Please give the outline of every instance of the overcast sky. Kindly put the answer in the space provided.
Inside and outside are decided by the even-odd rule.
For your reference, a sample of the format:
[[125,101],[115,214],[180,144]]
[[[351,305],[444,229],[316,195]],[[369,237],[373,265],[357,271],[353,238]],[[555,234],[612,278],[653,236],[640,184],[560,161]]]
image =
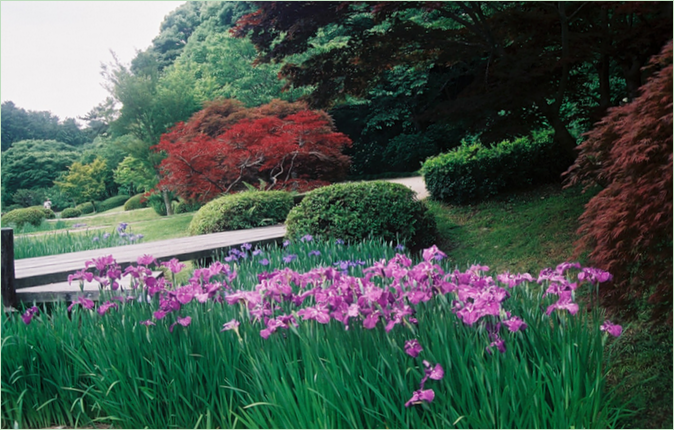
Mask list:
[[1,102],[12,100],[18,107],[35,111],[49,111],[63,120],[67,117],[75,118],[84,115],[108,96],[107,91],[102,87],[101,64],[113,62],[110,50],[114,51],[123,64],[128,64],[138,50],[143,50],[150,46],[153,38],[159,34],[159,27],[165,16],[185,2],[181,1],[0,1],[1,32],[0,63]]

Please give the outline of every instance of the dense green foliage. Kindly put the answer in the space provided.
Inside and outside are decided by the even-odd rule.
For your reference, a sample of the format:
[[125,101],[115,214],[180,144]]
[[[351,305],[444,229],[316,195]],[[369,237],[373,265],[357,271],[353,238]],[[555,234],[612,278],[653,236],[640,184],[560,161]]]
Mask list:
[[61,218],[76,218],[81,216],[82,215],[82,211],[78,208],[66,208],[61,211]]
[[131,197],[124,204],[124,210],[129,211],[144,208],[148,206],[147,201],[144,197],[144,192]]
[[128,201],[129,197],[128,195],[117,195],[104,200],[97,204],[97,209],[100,213],[108,210],[122,206]]
[[82,130],[77,122],[71,118],[61,121],[49,112],[36,112],[17,107],[12,101],[6,101],[1,104],[2,125],[1,130],[2,150],[3,152],[10,148],[14,142],[25,140],[54,140],[75,146],[80,146],[87,142],[93,137],[88,130]]
[[534,132],[531,137],[524,137],[509,141],[503,141],[489,148],[479,142],[471,143],[464,142],[461,146],[447,153],[426,160],[421,170],[428,190],[434,199],[450,203],[459,204],[472,201],[479,201],[495,195],[501,191],[526,187],[537,184],[561,180],[560,175],[567,168],[569,161],[553,142],[551,131]]
[[7,150],[2,153],[2,169],[1,174],[3,191],[2,195],[3,203],[13,203],[7,199],[20,189],[48,188],[52,186],[55,179],[80,157],[79,149],[65,143],[52,140],[24,140],[15,143]]
[[100,158],[96,158],[90,164],[84,164],[80,162],[75,162],[68,168],[68,172],[62,175],[60,179],[53,183],[64,193],[72,198],[75,203],[92,202],[104,198],[106,189],[105,184],[105,178],[107,174],[106,162]]
[[281,223],[285,220],[293,205],[293,197],[291,193],[280,191],[248,191],[235,194],[223,196],[213,200],[202,207],[194,216],[189,228],[189,234],[194,235],[212,233],[233,230],[253,228]]
[[93,203],[91,202],[86,202],[78,205],[75,207],[83,214],[89,214],[94,212],[95,211],[95,207]]
[[340,239],[354,242],[373,237],[406,245],[414,250],[429,246],[434,241],[435,231],[435,222],[424,203],[417,200],[413,191],[403,185],[381,181],[377,182],[336,184],[308,192],[302,201],[290,212],[286,221],[288,237],[297,239],[305,235],[313,235],[318,237]]
[[31,207],[29,208],[15,209],[2,216],[2,225],[6,227],[12,225],[19,230],[26,224],[30,224],[34,226],[39,226],[46,217],[44,211],[40,208]]
[[41,205],[32,206],[32,207],[40,210],[44,213],[45,219],[52,219],[56,218],[56,216],[53,210],[49,208],[44,207]]

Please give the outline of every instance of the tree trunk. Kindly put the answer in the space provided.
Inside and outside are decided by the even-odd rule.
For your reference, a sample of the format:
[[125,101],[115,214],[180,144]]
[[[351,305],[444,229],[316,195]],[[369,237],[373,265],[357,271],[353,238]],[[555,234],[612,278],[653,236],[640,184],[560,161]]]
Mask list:
[[166,206],[167,216],[169,216],[173,215],[173,213],[170,196],[169,195],[168,190],[164,189],[163,188],[162,193],[164,200],[164,202]]

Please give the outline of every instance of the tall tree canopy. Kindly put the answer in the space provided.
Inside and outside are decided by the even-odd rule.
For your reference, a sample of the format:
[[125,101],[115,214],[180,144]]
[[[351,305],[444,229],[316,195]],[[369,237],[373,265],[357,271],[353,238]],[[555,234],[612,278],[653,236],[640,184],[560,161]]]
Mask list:
[[[672,32],[672,6],[670,2],[377,2],[363,3],[341,2],[256,2],[257,11],[242,18],[233,32],[240,37],[249,36],[260,52],[258,63],[288,61],[280,73],[290,87],[309,86],[314,90],[308,99],[313,107],[328,107],[350,95],[365,99],[369,90],[380,83],[384,73],[398,66],[413,66],[427,69],[444,76],[435,99],[417,113],[420,118],[432,121],[462,121],[470,130],[485,131],[492,141],[527,131],[543,122],[555,129],[555,140],[573,157],[576,139],[569,129],[569,103],[577,115],[597,117],[597,106],[603,109],[617,102],[610,79],[613,75],[623,80],[628,88],[641,86],[643,78],[636,70],[667,41]],[[317,49],[315,42],[327,31],[343,33],[342,42],[325,49]],[[306,53],[311,54],[300,62],[292,63],[291,58]]]

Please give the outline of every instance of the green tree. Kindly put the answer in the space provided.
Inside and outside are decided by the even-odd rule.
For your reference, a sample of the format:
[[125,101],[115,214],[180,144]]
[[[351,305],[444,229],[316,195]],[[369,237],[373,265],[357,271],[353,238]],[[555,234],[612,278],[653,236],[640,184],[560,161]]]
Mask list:
[[7,151],[2,153],[2,164],[1,177],[4,190],[3,197],[3,204],[11,203],[10,198],[17,190],[22,189],[47,188],[52,186],[54,180],[71,165],[74,161],[78,160],[81,154],[79,149],[65,143],[52,140],[25,140],[14,143]]
[[78,204],[86,202],[90,202],[94,205],[95,200],[103,198],[105,194],[105,172],[106,168],[105,161],[97,157],[92,163],[86,164],[75,162],[69,167],[69,171],[59,180],[54,182],[64,193],[68,195]]
[[126,190],[131,195],[141,192],[147,192],[157,185],[157,179],[156,175],[148,170],[146,163],[132,156],[126,156],[113,172],[115,183]]
[[15,142],[23,140],[55,140],[75,146],[80,146],[89,140],[88,135],[80,127],[74,119],[68,118],[61,122],[58,117],[47,111],[30,111],[17,107],[12,101],[2,102],[1,109],[2,121],[1,125],[2,151],[6,150]]

